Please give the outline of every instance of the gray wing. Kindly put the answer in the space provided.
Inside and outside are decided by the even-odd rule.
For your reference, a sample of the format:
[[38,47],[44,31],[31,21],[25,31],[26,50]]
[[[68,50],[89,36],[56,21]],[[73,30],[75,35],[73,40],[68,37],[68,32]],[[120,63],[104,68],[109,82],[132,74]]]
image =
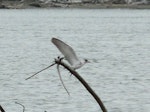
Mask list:
[[58,39],[54,38],[51,39],[53,40],[51,40],[54,45],[56,45],[56,46],[59,50],[65,57],[68,62],[72,65],[77,64],[75,63],[79,62],[79,60],[74,51],[70,46],[66,44],[62,41]]

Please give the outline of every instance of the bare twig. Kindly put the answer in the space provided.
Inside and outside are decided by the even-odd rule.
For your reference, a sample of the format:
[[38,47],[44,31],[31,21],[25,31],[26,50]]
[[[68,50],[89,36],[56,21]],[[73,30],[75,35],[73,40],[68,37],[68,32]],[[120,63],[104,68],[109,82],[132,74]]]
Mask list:
[[20,103],[16,102],[14,103],[21,105],[23,108],[23,112],[25,112],[25,106]]
[[103,112],[107,112],[107,111],[103,103],[99,97],[88,84],[77,72],[70,67],[64,63],[59,59],[54,61],[56,62],[54,63],[61,65],[67,69],[69,72],[70,70],[70,73],[74,75],[84,86],[88,91],[94,98],[96,100],[100,107]]
[[1,112],[5,112],[5,111],[1,105],[0,106],[0,110]]
[[41,72],[55,65],[57,63],[54,63],[45,68],[37,72],[31,76],[25,79],[26,80],[30,79],[31,78]]
[[59,64],[57,64],[57,69],[60,80],[64,88],[68,94],[69,96],[70,94],[65,85],[62,79],[59,68]]

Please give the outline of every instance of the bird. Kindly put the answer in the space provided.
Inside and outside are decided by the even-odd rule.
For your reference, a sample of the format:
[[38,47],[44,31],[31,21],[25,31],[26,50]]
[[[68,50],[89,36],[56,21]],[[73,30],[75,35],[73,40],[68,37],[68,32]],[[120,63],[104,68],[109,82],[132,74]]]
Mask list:
[[77,56],[75,52],[72,47],[68,45],[62,41],[56,38],[52,38],[51,40],[52,42],[64,56],[64,57],[69,63],[74,70],[81,68],[82,66],[89,62],[87,59],[80,60]]

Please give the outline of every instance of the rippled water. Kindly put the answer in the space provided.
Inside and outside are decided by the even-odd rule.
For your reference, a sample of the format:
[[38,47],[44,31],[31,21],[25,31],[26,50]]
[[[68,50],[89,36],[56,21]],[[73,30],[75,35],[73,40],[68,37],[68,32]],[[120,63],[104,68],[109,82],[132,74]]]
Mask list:
[[24,79],[41,69],[51,64],[55,57],[61,54],[50,41],[52,37],[57,37],[72,46],[80,57],[88,58],[91,62],[91,63],[78,70],[79,74],[84,78],[101,98],[109,112],[150,112],[150,30],[150,10],[139,10],[103,9],[99,10],[95,9],[48,9],[27,9],[25,10],[0,10],[0,104],[5,108],[6,112],[22,112],[22,107],[14,103],[18,102],[22,104],[26,107],[26,112],[44,112],[45,110],[48,112],[95,112],[101,111],[97,103],[79,82],[79,81],[62,68],[61,71],[64,81],[71,95],[72,96],[68,96],[61,84],[55,67],[41,73],[35,77],[29,80]]

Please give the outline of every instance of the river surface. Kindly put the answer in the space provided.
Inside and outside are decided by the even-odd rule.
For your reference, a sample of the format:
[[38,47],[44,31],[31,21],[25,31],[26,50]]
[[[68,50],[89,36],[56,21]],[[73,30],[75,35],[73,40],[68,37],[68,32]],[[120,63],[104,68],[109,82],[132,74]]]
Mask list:
[[0,10],[0,105],[2,105],[7,112],[22,112],[22,107],[14,102],[20,103],[25,106],[25,112],[45,112],[43,111],[51,112],[97,112],[101,111],[97,103],[76,78],[63,68],[61,68],[61,72],[65,85],[70,93],[69,97],[64,89],[59,79],[57,71],[55,66],[47,70],[28,80],[25,79],[38,71],[51,64],[57,56],[61,56],[60,52],[57,49],[51,42],[51,37],[56,37],[71,45],[75,50],[78,56],[82,58],[86,58],[92,63],[89,63],[77,71],[89,84],[101,99],[109,112],[150,112],[150,10],[140,10],[118,9],[42,9],[25,9],[21,10]]

